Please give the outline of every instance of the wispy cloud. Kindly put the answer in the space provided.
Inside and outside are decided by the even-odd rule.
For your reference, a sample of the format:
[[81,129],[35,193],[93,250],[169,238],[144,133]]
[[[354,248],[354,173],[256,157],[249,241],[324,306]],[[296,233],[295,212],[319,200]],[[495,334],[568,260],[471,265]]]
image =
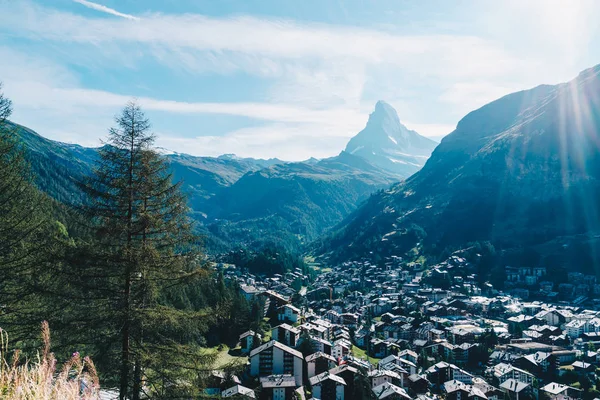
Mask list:
[[[293,105],[249,102],[228,102],[224,103],[190,102],[157,99],[149,97],[136,97],[137,102],[146,110],[178,114],[198,115],[203,114],[214,114],[246,117],[264,121],[287,123],[309,123],[338,126],[355,127],[357,123],[364,123],[366,117],[360,110],[343,107],[323,109],[312,109]],[[77,88],[56,88],[44,83],[30,82],[7,82],[7,88],[15,101],[25,107],[42,109],[67,110],[82,108],[107,108],[117,110],[134,97],[105,91]],[[346,132],[340,136],[347,136]]]
[[[339,131],[336,126],[308,123],[270,123],[260,127],[239,129],[222,136],[210,135],[191,138],[183,138],[171,132],[159,132],[158,142],[161,147],[178,152],[215,156],[226,153],[234,153],[240,155],[261,158],[268,158],[276,156],[281,159],[293,161],[303,160],[312,157],[320,158],[329,157],[338,153],[345,147],[348,138],[339,136]],[[277,148],[277,153],[273,154],[273,148]],[[307,140],[307,132],[311,133]]]
[[[221,64],[228,64],[227,72],[231,68],[281,72],[283,62],[314,64],[315,60],[354,63],[365,65],[392,64],[407,72],[420,73],[425,65],[428,73],[437,76],[496,76],[521,67],[528,61],[513,56],[496,44],[474,36],[440,34],[418,35],[403,35],[365,28],[327,25],[282,19],[259,18],[250,16],[215,18],[197,14],[145,14],[139,23],[132,24],[116,19],[92,18],[26,3],[16,6],[12,14],[27,13],[28,19],[16,21],[6,13],[0,14],[0,23],[20,35],[65,43],[89,43],[97,45],[119,45],[146,44],[147,50],[162,61],[179,63],[182,58],[190,67],[197,63],[205,63],[211,58]],[[100,46],[97,50],[109,52],[114,48]]]
[[92,9],[109,14],[127,19],[132,20],[139,20],[139,18],[135,16],[128,14],[122,13],[116,10],[97,3],[92,2],[84,0],[73,0],[73,1],[91,9]]
[[[585,30],[578,34],[579,16],[594,16],[583,8],[569,18],[569,25],[554,23],[562,15],[559,7],[543,1],[538,3],[550,17],[547,24],[531,24],[535,10],[486,12],[490,19],[472,18],[485,26],[479,31],[442,29],[418,30],[394,30],[378,27],[326,24],[263,16],[240,16],[210,17],[205,15],[146,12],[129,15],[88,0],[72,0],[91,9],[119,17],[114,18],[93,14],[48,7],[28,0],[13,2],[0,0],[0,60],[11,60],[0,64],[0,79],[5,80],[7,93],[15,100],[16,116],[58,139],[88,144],[105,134],[114,114],[132,95],[149,94],[138,98],[146,110],[166,120],[173,121],[200,116],[233,116],[239,119],[253,119],[247,128],[231,127],[227,133],[211,131],[211,126],[182,127],[182,132],[161,128],[165,147],[178,151],[215,155],[221,152],[235,152],[247,156],[277,156],[292,159],[332,155],[343,149],[346,139],[362,129],[376,99],[388,100],[397,107],[402,121],[422,134],[435,136],[448,133],[465,113],[515,89],[523,89],[542,82],[553,83],[567,78],[576,71],[568,70],[555,61],[570,53],[563,48],[575,48],[571,42],[591,35]],[[243,88],[233,95],[196,98],[193,88],[181,90],[182,85],[216,78],[225,81],[232,77],[236,84],[241,77],[261,84],[258,96]],[[148,91],[138,91],[119,79],[121,73],[133,71],[141,77],[135,84],[151,87]],[[553,40],[547,40],[545,53],[539,50],[548,29],[566,41],[557,49]],[[168,98],[155,85],[157,73],[159,82],[180,83],[180,88],[169,90]],[[2,44],[12,41],[27,57],[2,53]],[[515,29],[504,22],[519,16],[524,29]],[[37,51],[24,51],[22,45],[34,46]],[[518,37],[511,43],[502,40],[511,35]],[[110,88],[102,87],[102,77],[110,82]],[[577,35],[561,35],[564,30],[574,31]],[[534,37],[535,45],[526,41]],[[152,69],[153,76],[143,74]]]

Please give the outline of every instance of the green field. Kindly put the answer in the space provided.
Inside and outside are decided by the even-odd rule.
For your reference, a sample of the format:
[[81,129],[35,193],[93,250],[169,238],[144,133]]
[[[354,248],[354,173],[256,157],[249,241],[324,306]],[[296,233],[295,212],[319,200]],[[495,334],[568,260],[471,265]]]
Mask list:
[[245,364],[249,359],[245,356],[235,356],[229,353],[235,354],[239,352],[239,348],[231,349],[226,345],[222,345],[220,350],[216,347],[210,348],[207,352],[215,354],[216,352],[216,357],[214,365],[215,368],[218,369],[232,364],[237,365]]
[[379,362],[380,360],[379,358],[371,357],[368,356],[365,350],[361,349],[353,344],[352,349],[352,353],[355,357],[363,359],[367,359],[370,363],[375,364]]

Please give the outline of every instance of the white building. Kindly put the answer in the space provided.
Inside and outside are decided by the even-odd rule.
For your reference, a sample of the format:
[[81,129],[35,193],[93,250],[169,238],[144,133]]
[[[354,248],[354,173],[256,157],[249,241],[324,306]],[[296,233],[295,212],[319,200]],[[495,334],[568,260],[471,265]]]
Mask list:
[[395,372],[390,370],[377,369],[369,372],[368,376],[371,382],[371,386],[374,388],[381,385],[385,383],[392,383],[396,385],[402,385],[402,378],[399,374]]
[[350,353],[352,346],[351,342],[345,339],[339,339],[334,342],[332,349],[331,355],[337,359],[341,358]]
[[303,358],[302,353],[279,342],[273,340],[253,350],[250,354],[250,376],[263,376],[288,374],[293,376],[297,386],[301,386],[303,379]]
[[577,338],[586,333],[600,333],[600,318],[594,318],[590,319],[587,319],[574,319],[565,325],[565,330],[568,336],[572,338]]
[[255,393],[253,390],[238,384],[225,390],[221,393],[221,397],[226,398],[232,397],[238,399],[255,399],[256,397]]
[[293,323],[297,323],[300,318],[301,310],[294,306],[290,304],[285,304],[278,309],[278,320],[280,321]]
[[492,368],[492,373],[498,380],[500,384],[501,384],[510,379],[513,379],[519,382],[531,384],[535,381],[535,376],[527,371],[517,368],[509,364],[504,363],[500,363],[493,367]]
[[260,341],[262,335],[254,333],[254,331],[250,330],[240,335],[239,339],[241,346],[241,352],[245,354],[250,353],[254,346],[260,343],[255,343],[255,339],[256,340]]
[[272,376],[262,377],[260,379],[262,390],[266,397],[273,400],[284,400],[292,398],[293,393],[297,385],[294,377],[290,375],[270,375]]

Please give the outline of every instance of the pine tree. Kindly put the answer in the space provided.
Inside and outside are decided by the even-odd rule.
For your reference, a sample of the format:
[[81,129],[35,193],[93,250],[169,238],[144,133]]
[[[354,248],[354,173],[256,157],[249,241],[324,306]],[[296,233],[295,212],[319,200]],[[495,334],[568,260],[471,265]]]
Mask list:
[[58,228],[49,217],[49,200],[35,188],[29,167],[22,147],[19,142],[15,126],[7,123],[12,111],[12,103],[3,93],[0,83],[0,297],[2,305],[0,312],[0,325],[5,329],[9,329],[14,340],[22,340],[36,337],[37,333],[35,329],[43,319],[39,308],[40,302],[36,295],[35,287],[39,284],[39,273],[50,259],[53,243],[53,236]]
[[141,392],[149,388],[158,396],[170,394],[188,395],[177,386],[187,377],[181,375],[182,370],[191,371],[204,365],[208,360],[194,343],[194,337],[203,329],[204,319],[202,313],[170,307],[164,303],[165,294],[180,285],[187,285],[206,271],[200,267],[201,257],[188,215],[187,200],[181,190],[180,183],[174,185],[165,160],[153,149],[154,136],[150,134],[150,124],[139,106],[132,102],[127,105],[116,119],[117,127],[110,130],[108,143],[98,152],[100,156],[93,175],[81,185],[91,202],[84,208],[85,214],[94,222],[95,240],[92,244],[93,260],[85,262],[81,275],[86,282],[78,281],[92,289],[94,302],[101,318],[93,323],[109,331],[107,348],[114,347],[116,335],[120,340],[119,371],[120,398],[140,399]]
[[351,398],[354,399],[369,400],[378,398],[372,389],[371,382],[368,376],[368,372],[362,367],[357,367],[358,371],[359,372],[354,375],[353,390],[354,388]]

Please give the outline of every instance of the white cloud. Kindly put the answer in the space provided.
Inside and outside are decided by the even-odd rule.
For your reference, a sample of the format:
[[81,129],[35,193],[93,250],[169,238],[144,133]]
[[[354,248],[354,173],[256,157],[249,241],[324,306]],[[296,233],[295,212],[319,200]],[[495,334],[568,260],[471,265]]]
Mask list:
[[78,3],[86,7],[102,12],[109,14],[127,19],[134,20],[139,20],[139,18],[132,15],[127,14],[119,12],[118,11],[100,4],[99,4],[84,0],[72,0],[76,3]]
[[[104,74],[107,70],[116,75],[124,68],[141,70],[152,60],[174,71],[185,71],[184,80],[214,75],[245,74],[266,82],[260,97],[250,101],[226,103],[210,102],[170,100],[140,96],[139,101],[148,111],[184,115],[216,114],[249,117],[262,122],[262,126],[240,129],[219,137],[207,131],[207,136],[189,139],[175,132],[165,132],[164,147],[199,154],[218,154],[222,152],[236,152],[242,155],[296,159],[335,154],[344,147],[346,139],[362,129],[376,99],[383,99],[397,105],[401,120],[416,121],[405,125],[427,136],[440,136],[453,130],[456,121],[467,112],[509,92],[539,83],[540,73],[549,84],[569,76],[566,71],[534,51],[525,55],[517,53],[498,36],[479,37],[467,34],[404,34],[370,28],[320,24],[281,19],[244,16],[216,18],[195,14],[177,14],[142,13],[140,18],[85,0],[73,0],[87,7],[122,18],[88,17],[27,2],[0,2],[0,34],[29,43],[38,43],[56,50],[55,63],[43,59],[43,55],[12,55],[0,48],[0,59],[11,61],[0,63],[0,79],[5,80],[7,93],[15,100],[16,115],[39,121],[37,126],[60,140],[90,143],[93,137],[104,136],[106,127],[112,123],[112,117],[130,97],[126,92],[119,94],[84,87],[69,64]],[[557,26],[574,33],[560,43],[562,47],[589,34],[588,30],[578,29],[576,22],[582,11],[569,11],[567,27]],[[543,10],[549,22],[538,25],[544,30],[556,29],[556,10]],[[494,19],[486,20],[486,28],[506,24],[494,12]],[[531,10],[520,11],[515,5],[516,14],[529,15]],[[545,36],[543,32],[535,32],[537,38]]]
[[479,81],[472,81],[468,82],[457,82],[453,84],[439,95],[439,100],[452,105],[463,110],[463,115],[472,110],[479,108],[492,101],[523,88],[518,85],[508,86],[510,85],[497,85],[489,82]]
[[[137,102],[146,110],[180,114],[215,114],[241,116],[267,121],[275,121],[285,123],[311,123],[336,126],[340,126],[340,120],[344,124],[355,124],[365,120],[365,116],[356,109],[340,108],[330,108],[322,110],[305,108],[292,105],[264,103],[219,103],[185,102],[158,99],[147,97],[136,97]],[[42,83],[26,82],[8,82],[7,87],[7,93],[18,104],[24,107],[62,111],[89,108],[107,108],[117,110],[134,97],[97,90],[74,88],[56,88]]]
[[[341,106],[318,109],[309,108],[299,104],[247,102],[228,103],[186,102],[158,99],[150,97],[138,97],[137,100],[149,114],[157,112],[169,114],[194,115],[215,114],[246,117],[261,121],[261,125],[251,128],[238,129],[223,136],[210,135],[210,130],[203,132],[207,135],[196,138],[185,138],[174,132],[159,134],[159,145],[177,151],[200,155],[215,155],[234,152],[243,156],[268,157],[278,156],[290,160],[298,160],[314,156],[325,157],[338,153],[351,135],[361,129],[368,116],[359,109]],[[113,117],[132,96],[104,91],[81,88],[73,77],[68,72],[46,60],[40,59],[34,60],[18,52],[0,47],[0,55],[19,63],[0,64],[0,75],[5,81],[5,92],[15,103],[14,121],[26,124],[45,136],[65,142],[96,146],[100,144],[99,139],[106,136],[107,129],[113,122]]]
[[[172,54],[192,65],[197,62],[205,63],[207,57],[213,57],[233,68],[254,68],[278,71],[279,65],[269,63],[284,60],[306,63],[312,60],[338,60],[358,62],[364,65],[385,63],[401,66],[403,70],[418,74],[426,64],[428,73],[438,76],[496,76],[522,67],[525,61],[511,56],[502,47],[473,36],[459,35],[399,35],[371,29],[297,22],[289,20],[246,17],[212,18],[195,14],[170,15],[166,14],[145,14],[135,25],[120,19],[88,18],[70,13],[25,3],[0,14],[0,24],[20,35],[35,39],[41,38],[65,43],[82,43],[98,45],[100,50],[110,50],[106,45],[117,43],[122,45],[143,44],[150,46],[146,49],[165,62],[172,62]],[[27,19],[14,18],[10,15],[27,14]]]
[[[277,157],[284,160],[293,161],[305,160],[311,157],[322,158],[329,157],[337,154],[345,147],[348,137],[338,135],[340,130],[333,126],[325,126],[320,124],[304,123],[283,124],[275,123],[253,128],[246,128],[235,131],[223,136],[201,136],[193,138],[182,138],[166,133],[160,134],[157,142],[159,146],[178,152],[215,156],[226,153],[234,153],[240,156],[248,156],[260,158],[266,158]],[[273,154],[273,149],[277,149],[277,153]]]
[[437,124],[419,123],[405,122],[404,125],[408,128],[414,130],[420,134],[424,136],[438,138],[446,135],[450,133],[455,129],[456,125],[450,124]]

